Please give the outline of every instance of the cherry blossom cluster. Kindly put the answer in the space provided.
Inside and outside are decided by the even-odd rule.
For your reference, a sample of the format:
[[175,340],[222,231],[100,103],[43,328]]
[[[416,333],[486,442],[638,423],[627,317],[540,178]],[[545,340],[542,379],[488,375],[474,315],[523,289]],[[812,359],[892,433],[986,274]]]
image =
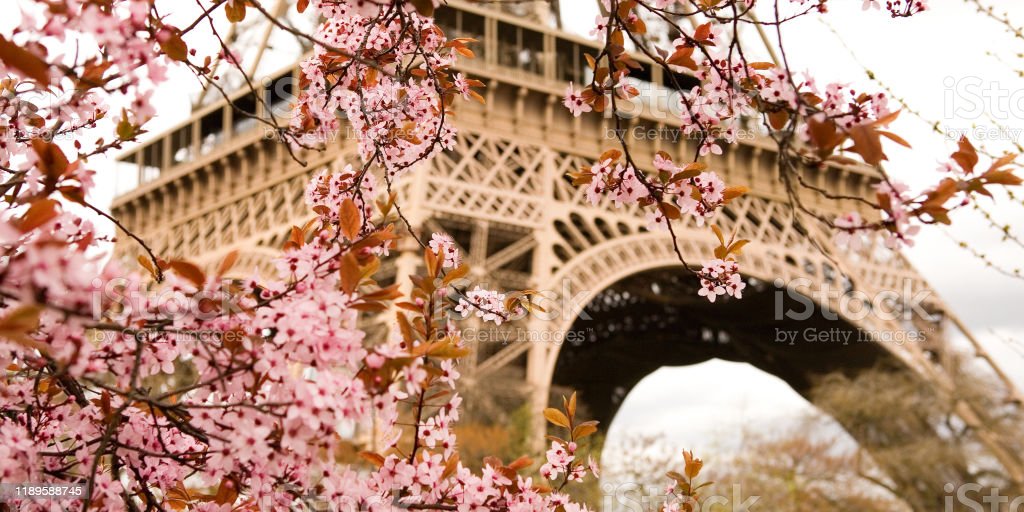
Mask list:
[[351,198],[363,218],[358,219],[362,225],[363,220],[369,220],[373,213],[373,200],[377,194],[377,186],[375,177],[372,173],[353,169],[352,164],[346,164],[340,171],[322,170],[315,175],[307,185],[305,195],[306,203],[327,222],[336,223],[340,221],[341,210],[345,198]]
[[[891,249],[897,249],[904,246],[911,248],[914,244],[914,237],[919,233],[921,226],[916,222],[913,202],[908,193],[909,187],[901,182],[881,181],[874,186],[883,207],[883,220],[881,224],[886,228],[883,232],[885,246]],[[858,250],[866,245],[865,240],[867,232],[873,230],[872,224],[867,222],[856,212],[849,212],[839,216],[832,221],[837,231],[834,240],[838,246]]]
[[513,317],[520,317],[524,312],[520,306],[514,306],[511,310],[506,307],[506,294],[476,286],[471,290],[467,290],[464,295],[458,298],[458,303],[454,309],[464,318],[473,315],[485,321],[490,321],[499,325]]
[[695,222],[699,227],[707,220],[714,216],[717,210],[725,204],[728,198],[725,183],[714,171],[706,171],[704,164],[690,164],[683,166],[676,165],[667,153],[660,152],[655,155],[653,166],[660,173],[666,183],[664,191],[673,196],[681,214],[694,216]]
[[587,173],[591,180],[586,188],[586,198],[592,205],[597,205],[606,194],[611,198],[616,207],[626,204],[631,204],[646,196],[647,192],[646,186],[640,181],[636,169],[631,165],[618,162],[609,157],[592,165]]
[[894,112],[889,109],[888,98],[883,92],[870,93],[859,93],[847,84],[833,83],[827,84],[824,90],[820,91],[812,77],[805,75],[800,93],[808,92],[816,97],[821,97],[821,102],[817,107],[821,112],[816,112],[804,109],[805,114],[817,116],[819,120],[827,118],[832,120],[844,129],[849,130],[856,126],[861,125],[890,117]]
[[[121,296],[146,291],[144,278],[89,259],[71,262],[84,275],[122,276],[116,295],[99,295],[101,324],[94,320],[95,292],[91,279],[78,278],[63,259],[82,252],[66,244],[45,244],[58,250],[50,255],[30,245],[2,268],[6,279],[0,288],[7,296],[59,294],[63,299],[39,318],[38,327],[13,340],[7,335],[0,344],[5,369],[0,390],[0,462],[5,480],[46,482],[81,476],[90,482],[90,501],[101,510],[124,510],[128,498],[182,496],[184,487],[212,489],[216,499],[192,490],[198,509],[249,503],[281,507],[295,506],[305,489],[319,489],[319,497],[331,503],[365,507],[401,503],[411,508],[456,505],[460,509],[585,510],[560,492],[542,491],[527,478],[490,464],[477,476],[456,460],[453,424],[458,421],[461,399],[456,392],[423,406],[428,390],[455,387],[460,374],[453,359],[465,349],[456,341],[426,342],[437,335],[394,332],[390,339],[374,344],[357,326],[357,306],[396,296],[385,290],[361,292],[344,282],[345,266],[360,264],[331,232],[342,229],[341,220],[328,223],[308,241],[291,246],[275,262],[278,274],[267,279],[221,280],[183,262],[167,262],[161,288],[194,301],[232,293],[234,307],[217,315],[191,308],[169,311],[142,300],[123,310]],[[350,442],[337,430],[341,424],[376,425],[383,448],[397,447],[406,428],[398,419],[402,401],[421,401],[420,410],[432,410],[416,421],[414,455],[380,454],[380,464],[370,472],[334,461]],[[470,293],[479,306],[502,309],[504,297],[477,289]],[[177,365],[187,365],[195,373],[188,383],[174,384]],[[49,362],[67,370],[64,380],[41,369]],[[388,231],[375,228],[352,242],[381,238]],[[135,393],[144,380],[157,388],[141,399]],[[121,328],[98,327],[117,318]],[[447,339],[457,338],[458,330],[444,329]],[[440,260],[452,256],[439,248],[434,254]],[[210,339],[182,334],[215,333]],[[342,200],[352,200],[357,192],[351,189]],[[52,231],[52,224],[43,224],[38,232]],[[207,308],[218,308],[221,301],[208,301]],[[423,304],[423,315],[431,315],[432,307]],[[5,314],[20,314],[11,304]],[[375,256],[358,253],[355,258],[371,259]],[[38,258],[52,263],[38,267]]]
[[911,224],[912,215],[909,209],[909,203],[907,193],[909,187],[903,183],[882,181],[875,186],[877,193],[888,206],[885,210],[888,215],[888,229],[885,243],[887,247],[895,249],[902,245],[913,246],[913,238],[920,230],[920,225]]
[[[478,475],[458,461],[453,425],[459,418],[457,358],[466,354],[455,325],[434,328],[435,301],[445,300],[443,290],[416,288],[387,339],[369,339],[356,323],[360,312],[384,311],[401,296],[397,286],[379,287],[372,276],[396,238],[393,225],[369,221],[376,205],[385,220],[393,203],[374,203],[377,185],[368,165],[320,171],[308,185],[305,199],[320,221],[294,228],[270,274],[227,280],[239,254],[231,252],[212,273],[185,260],[165,260],[150,252],[139,259],[140,272],[105,258],[106,239],[65,203],[83,203],[94,183],[83,152],[72,158],[57,143],[31,138],[30,128],[71,136],[104,116],[107,103],[123,94],[131,105],[117,121],[117,142],[132,140],[153,108],[138,81],[162,82],[164,60],[184,62],[192,56],[178,29],[163,24],[148,0],[85,1],[27,3],[25,19],[11,39],[30,53],[0,41],[4,135],[0,157],[5,177],[0,230],[0,474],[4,482],[86,482],[86,497],[63,504],[77,509],[120,510],[148,507],[206,510],[295,508],[312,492],[342,508],[385,509],[397,504],[410,508],[474,510],[586,510],[563,493],[536,486],[516,468],[489,462]],[[364,137],[363,156],[388,168],[390,178],[451,142],[454,133],[445,122],[445,97],[450,91],[475,100],[478,83],[458,74],[450,85],[441,73],[465,47],[447,42],[427,18],[403,9],[382,11],[380,4],[314,1],[327,20],[313,61],[305,63],[304,123],[332,125],[340,108]],[[355,443],[343,426],[380,433],[379,453],[367,454],[370,465],[338,461]],[[60,104],[50,112],[22,107],[28,82],[49,86]],[[433,271],[460,266],[460,255],[450,237],[435,236]],[[478,290],[471,300],[506,313],[503,296]],[[422,59],[421,72],[402,77],[394,54]],[[411,428],[397,419],[411,404],[416,413],[412,447],[400,446]],[[235,19],[244,2],[219,4]],[[13,503],[24,510],[45,509],[45,502]],[[117,146],[97,142],[96,155]],[[63,46],[69,39],[98,46]],[[438,274],[416,283],[441,282]]]
[[[724,182],[714,171],[708,171],[705,164],[696,162],[680,166],[666,152],[658,152],[652,163],[657,175],[649,177],[638,171],[629,161],[621,162],[622,153],[617,150],[608,150],[597,163],[570,174],[574,184],[584,186],[587,200],[596,206],[604,196],[610,197],[615,206],[638,204],[647,207],[648,229],[668,231],[670,222],[685,216],[693,218],[696,225],[701,226],[732,199],[745,193],[746,189],[742,187],[726,187]],[[735,275],[735,280],[727,276],[721,280],[709,278],[706,272],[698,273],[704,284],[712,282],[716,285],[709,288],[741,298],[742,284],[739,280],[737,263],[733,260],[729,260],[730,267]],[[737,251],[746,241],[727,243],[715,229],[722,243],[723,258],[731,252]],[[700,296],[707,296],[707,290],[703,290]]]
[[[155,85],[165,80],[169,57],[153,49],[176,37],[177,29],[151,17],[152,2],[145,0],[122,0],[107,3],[78,0],[60,0],[52,2],[19,2],[20,22],[11,34],[2,37],[0,54],[0,113],[0,165],[10,169],[12,161],[33,157],[29,140],[34,137],[62,140],[74,139],[76,149],[89,152],[101,152],[134,138],[140,126],[154,114],[153,104],[149,101]],[[101,127],[100,136],[90,141],[81,131]]]
[[864,238],[863,227],[866,223],[858,212],[849,212],[840,215],[832,222],[836,229],[835,242],[839,247],[846,247],[854,251],[860,250],[864,245]]
[[[723,154],[719,142],[733,145],[736,141],[742,122],[756,113],[751,104],[750,95],[736,85],[737,80],[756,75],[756,70],[728,51],[728,47],[716,44],[723,41],[721,24],[706,24],[696,31],[676,39],[672,42],[673,54],[666,64],[675,73],[691,73],[702,83],[679,95],[681,131],[687,135],[700,135],[699,156]],[[699,54],[694,47],[693,41],[699,41],[702,45]]]
[[593,458],[589,456],[586,464],[574,463],[578,446],[576,442],[572,441],[564,442],[558,440],[552,442],[550,447],[545,454],[546,461],[539,470],[541,476],[550,480],[558,480],[563,474],[567,481],[583,481],[588,471],[597,479],[600,475],[600,470]]
[[830,223],[837,229],[836,240],[838,245],[859,248],[867,231],[881,231],[885,238],[885,246],[892,248],[913,245],[913,238],[925,224],[950,224],[952,212],[971,204],[979,199],[994,198],[994,189],[1019,186],[1024,183],[1015,173],[1017,155],[1007,154],[992,160],[987,169],[979,166],[980,160],[979,155],[968,139],[962,138],[958,141],[956,151],[950,155],[949,162],[942,164],[939,169],[945,175],[938,184],[915,194],[910,193],[908,186],[887,177],[874,185],[880,219],[872,222],[864,221],[858,213],[850,213],[839,216]]
[[[893,17],[908,17],[927,10],[928,6],[927,0],[885,0],[885,7]],[[881,8],[881,0],[863,0],[862,10],[867,10],[871,9],[878,10]]]
[[592,111],[592,106],[585,99],[582,92],[574,87],[573,83],[570,82],[567,87],[563,100],[563,104],[570,112],[574,117],[578,117],[582,114]]
[[388,9],[385,5],[372,2],[347,3],[324,0],[313,3],[313,7],[325,18],[314,37],[323,44],[316,46],[313,55],[300,64],[304,86],[298,98],[296,113],[291,122],[292,128],[305,134],[301,141],[323,143],[336,137],[342,123],[337,112],[342,111],[357,137],[363,160],[377,161],[386,167],[391,178],[397,177],[415,162],[428,158],[443,149],[451,149],[456,132],[447,119],[446,91],[452,90],[465,97],[479,97],[469,88],[480,83],[457,74],[454,83],[448,81],[447,71],[456,61],[459,53],[472,55],[461,40],[448,41],[431,19],[404,9]]
[[[703,66],[696,75],[702,79],[702,84],[681,95],[679,99],[682,113],[680,129],[687,135],[699,134],[703,135],[698,154],[702,156],[723,154],[720,143],[733,144],[737,142],[739,130],[743,119],[755,114],[749,100],[728,84],[728,80],[717,71],[717,67]],[[732,64],[733,73],[741,71],[740,64]],[[722,65],[726,61],[722,61],[716,65]]]
[[[693,215],[700,226],[729,200],[724,182],[713,172],[704,170],[704,164],[692,164],[678,167],[666,153],[660,152],[655,156],[653,167],[659,172],[660,183],[651,183],[632,165],[617,161],[622,154],[614,150],[605,154],[602,160],[572,175],[576,182],[586,185],[585,192],[587,200],[596,206],[604,196],[610,197],[617,208],[623,205],[650,203],[652,190],[658,193],[663,201],[671,201],[679,214]],[[652,227],[667,229],[664,209],[656,209],[647,215]]]
[[430,249],[436,253],[443,255],[443,260],[442,265],[446,268],[454,268],[459,267],[462,263],[462,259],[461,254],[453,238],[449,235],[445,233],[434,233],[431,238],[429,245]]
[[[888,158],[881,143],[883,138],[909,148],[909,143],[885,128],[898,117],[885,93],[858,91],[848,84],[831,83],[821,86],[807,73],[797,75],[781,64],[749,61],[739,39],[729,40],[722,35],[730,23],[729,6],[738,2],[720,2],[699,8],[690,25],[675,23],[658,15],[677,3],[662,0],[621,3],[606,2],[609,14],[596,18],[593,33],[606,43],[598,54],[587,59],[594,72],[589,83],[568,86],[562,103],[572,115],[609,111],[618,116],[617,101],[639,94],[629,85],[630,75],[640,67],[625,49],[629,41],[672,81],[680,74],[692,74],[700,83],[678,95],[680,131],[698,142],[693,161],[723,153],[723,144],[735,144],[742,129],[750,119],[761,116],[768,134],[779,142],[782,179],[797,202],[801,201],[797,187],[806,186],[802,178],[789,176],[805,165],[829,165],[832,160],[849,162],[844,152],[856,154],[868,165],[878,166]],[[671,220],[693,214],[699,226],[734,195],[715,174],[693,164],[678,167],[665,155],[658,155],[653,163],[659,179],[647,178],[629,157],[628,140],[618,137],[623,151],[604,155],[590,167],[571,174],[576,185],[585,187],[587,200],[596,205],[607,194],[616,206],[632,203],[648,207],[647,218],[650,229],[670,229]],[[905,187],[886,177],[876,188],[880,221],[866,222],[854,213],[834,220],[821,215],[818,219],[835,227],[840,243],[860,244],[867,231],[882,231],[890,248],[910,245],[921,223],[949,223],[947,202],[957,190],[966,191],[959,204],[966,204],[969,195],[989,185],[1014,185],[1018,180],[999,171],[990,178],[959,178],[944,182],[918,196],[910,196]],[[647,30],[645,14],[669,24],[676,37],[667,45],[641,37]],[[826,1],[794,0],[789,5],[796,10],[774,13],[782,19],[792,19],[814,11],[827,12]],[[924,1],[887,1],[884,6],[894,16],[911,16],[928,8]],[[712,298],[736,289],[714,279],[705,279],[704,295]],[[726,244],[723,238],[717,259],[726,259],[735,243]],[[881,2],[864,1],[864,9],[881,9]],[[748,9],[755,7],[756,1],[741,2]]]
[[727,295],[738,299],[742,297],[742,291],[746,286],[741,277],[738,264],[733,260],[714,259],[703,263],[703,268],[699,271],[700,285],[698,295],[706,298],[709,302],[714,303],[718,296]]

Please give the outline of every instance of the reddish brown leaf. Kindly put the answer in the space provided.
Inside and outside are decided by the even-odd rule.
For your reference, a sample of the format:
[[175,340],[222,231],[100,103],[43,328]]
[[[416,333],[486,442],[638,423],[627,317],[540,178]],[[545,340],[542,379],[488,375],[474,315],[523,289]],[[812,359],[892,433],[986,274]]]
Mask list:
[[860,155],[865,162],[871,165],[876,166],[887,158],[883,150],[878,131],[869,126],[862,125],[851,128],[849,134],[855,145],[849,149]]
[[158,278],[156,270],[153,266],[152,261],[144,255],[138,255],[137,260],[141,266],[149,272],[154,279]]
[[893,133],[888,131],[878,130],[877,133],[907,148],[911,148],[911,146],[906,140],[899,136]]
[[173,60],[181,62],[185,62],[188,57],[188,47],[177,30],[169,30],[165,37],[161,38],[159,43],[162,50],[167,57]]
[[788,122],[790,116],[788,112],[780,110],[781,111],[772,112],[768,114],[769,123],[772,128],[776,130],[781,130],[785,127]]
[[239,493],[238,483],[231,477],[224,477],[221,481],[213,501],[220,505],[233,504],[238,497]]
[[1012,171],[1006,170],[992,170],[987,172],[981,177],[989,184],[996,184],[1010,186],[1020,185],[1022,182],[1021,178],[1015,175]]
[[698,26],[693,35],[693,39],[699,42],[706,42],[711,34],[711,23],[709,22]]
[[246,15],[246,4],[245,0],[229,0],[225,6],[225,11],[228,21],[235,23],[243,21]]
[[368,451],[360,451],[359,454],[360,458],[364,459],[372,464],[376,467],[380,467],[384,465],[385,459],[383,456],[377,453]]
[[38,138],[34,138],[30,141],[34,151],[38,157],[37,167],[50,179],[55,182],[65,173],[69,165],[69,161],[59,146],[51,142]]
[[236,249],[228,253],[221,262],[218,268],[217,275],[222,276],[228,272],[234,265],[237,261],[239,253],[240,252]]
[[817,148],[819,157],[824,157],[832,154],[836,148],[844,141],[845,135],[841,134],[832,120],[818,121],[813,118],[807,120],[811,144]]
[[170,268],[172,269],[181,276],[193,283],[198,288],[204,288],[206,277],[203,271],[193,263],[182,260],[174,260],[169,263]]
[[341,206],[339,214],[339,226],[347,239],[354,240],[358,236],[362,223],[362,216],[359,209],[351,198],[346,198]]
[[33,201],[30,207],[25,213],[17,222],[18,229],[24,233],[31,231],[45,224],[54,218],[59,214],[58,201],[48,198],[41,198]]
[[570,423],[568,418],[563,412],[553,408],[546,408],[544,411],[544,415],[547,420],[553,424],[566,428],[570,428]]
[[50,85],[49,66],[42,58],[11,42],[2,35],[0,35],[0,61],[2,61],[9,67],[17,70],[27,77],[35,81],[44,86]]
[[692,56],[694,49],[693,47],[683,47],[681,46],[676,48],[676,51],[671,55],[667,61],[668,64],[687,68],[693,70],[697,70],[697,65]]
[[41,312],[41,307],[34,305],[21,305],[8,312],[0,321],[0,337],[2,337],[27,347],[36,349],[41,348],[41,344],[29,337],[29,334],[37,329],[39,325],[39,316]]
[[965,137],[961,137],[958,143],[958,150],[950,156],[962,169],[965,173],[969,174],[973,173],[974,169],[978,162],[978,156],[971,142]]
[[725,189],[723,193],[723,197],[726,202],[730,201],[745,194],[749,191],[748,187],[742,186],[730,186]]
[[581,424],[577,426],[573,429],[573,438],[578,440],[584,438],[593,434],[597,432],[597,422],[593,421],[589,421]]
[[357,259],[353,253],[350,251],[344,254],[340,259],[340,267],[339,272],[341,289],[347,293],[353,293],[359,285],[362,275]]

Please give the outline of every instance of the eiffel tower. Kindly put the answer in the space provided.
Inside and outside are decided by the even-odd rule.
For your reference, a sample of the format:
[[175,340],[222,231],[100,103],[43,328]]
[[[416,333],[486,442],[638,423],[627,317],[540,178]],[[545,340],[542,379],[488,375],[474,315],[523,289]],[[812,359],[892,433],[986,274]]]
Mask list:
[[[693,364],[713,358],[747,362],[780,378],[811,400],[815,382],[832,371],[854,376],[879,367],[904,374],[956,402],[957,414],[976,442],[1019,488],[1024,488],[1024,464],[1017,443],[992,429],[991,408],[955,396],[965,377],[951,370],[955,358],[951,338],[959,332],[989,376],[990,401],[1016,414],[1022,396],[969,331],[902,255],[883,249],[877,240],[855,251],[837,249],[823,227],[795,213],[778,173],[776,147],[764,136],[747,137],[708,162],[728,183],[748,185],[753,192],[733,202],[716,219],[723,231],[751,240],[740,261],[749,286],[743,299],[710,304],[695,295],[696,284],[682,272],[669,235],[647,230],[644,215],[636,206],[591,205],[565,176],[613,146],[611,120],[597,116],[570,117],[560,104],[567,82],[586,82],[585,51],[596,52],[594,43],[557,29],[549,3],[517,2],[489,8],[457,0],[437,12],[438,23],[450,37],[474,37],[478,58],[459,62],[462,71],[486,84],[484,105],[467,102],[456,106],[457,146],[409,175],[398,185],[399,199],[415,233],[446,231],[458,242],[480,281],[497,288],[551,290],[549,311],[495,329],[475,328],[474,353],[461,363],[470,385],[498,378],[513,382],[535,412],[547,405],[553,390],[565,385],[581,391],[594,415],[607,426],[630,388],[658,367]],[[182,258],[212,266],[231,250],[240,250],[239,272],[267,268],[293,227],[312,218],[302,196],[306,182],[318,169],[358,162],[354,141],[339,137],[323,152],[301,153],[302,166],[252,118],[286,115],[302,45],[276,44],[272,28],[249,27],[232,38],[260,36],[247,46],[258,58],[277,52],[288,64],[272,73],[253,63],[261,79],[255,92],[244,86],[226,98],[205,91],[189,118],[119,157],[118,174],[129,182],[113,200],[112,213],[164,258]],[[656,105],[641,105],[627,124],[634,159],[649,162],[659,150],[683,160],[694,153],[695,141],[676,136],[677,121],[652,114]],[[925,475],[884,467],[910,503],[935,510],[947,484],[970,481],[968,455],[958,447],[959,455]],[[849,311],[849,297],[877,297],[891,291],[925,297],[909,316],[869,314],[793,319],[781,312],[813,304],[816,310]],[[869,197],[879,177],[871,167],[840,165],[804,172],[805,181],[834,195]],[[895,421],[876,425],[871,434],[849,429],[867,451],[887,449],[906,437],[943,439],[937,428],[910,428]],[[716,239],[689,219],[675,229],[683,257],[694,263],[712,252]],[[862,343],[776,343],[778,332],[806,332],[848,332]],[[421,260],[416,244],[408,243],[386,262],[384,273],[395,279],[413,273]],[[827,215],[855,211],[870,216],[860,203],[806,194],[805,204]],[[636,74],[653,91],[673,92],[660,68],[638,55],[644,69]],[[133,260],[141,249],[126,236],[116,245],[116,256]],[[808,291],[828,288],[840,292],[811,302]],[[804,295],[787,291],[778,284],[801,283]],[[534,439],[542,439],[544,424],[532,424]],[[921,340],[902,342],[911,333],[923,334]]]

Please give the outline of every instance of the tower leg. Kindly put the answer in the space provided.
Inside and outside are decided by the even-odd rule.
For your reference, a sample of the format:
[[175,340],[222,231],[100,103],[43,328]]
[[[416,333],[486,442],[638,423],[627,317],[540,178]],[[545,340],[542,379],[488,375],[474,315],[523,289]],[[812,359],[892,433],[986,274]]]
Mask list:
[[533,342],[527,353],[527,377],[529,409],[530,414],[529,429],[527,434],[528,446],[532,452],[539,453],[543,451],[545,443],[546,427],[546,421],[543,415],[543,411],[548,405],[550,390],[550,382],[548,366],[549,349],[544,342]]

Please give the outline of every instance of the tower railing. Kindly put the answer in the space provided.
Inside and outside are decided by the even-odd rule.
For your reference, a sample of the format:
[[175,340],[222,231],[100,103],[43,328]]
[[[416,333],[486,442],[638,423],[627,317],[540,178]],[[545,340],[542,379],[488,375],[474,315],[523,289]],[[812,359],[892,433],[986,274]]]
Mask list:
[[[244,88],[194,111],[189,117],[119,156],[115,162],[118,175],[115,205],[125,201],[232,151],[240,140],[251,141],[260,128],[267,128],[256,119],[276,119],[279,124],[287,123],[290,101],[296,91],[299,67],[294,63],[269,76],[254,82],[255,93],[262,96],[263,101],[257,101],[253,90]],[[586,66],[584,53],[595,54],[600,50],[595,42],[496,10],[474,6],[459,0],[451,0],[447,7],[437,10],[437,23],[449,38],[462,37],[478,40],[471,46],[477,58],[460,60],[458,68],[469,74],[508,82],[561,94],[568,82],[583,83],[593,74]],[[634,73],[638,81],[655,88],[674,90],[671,78],[663,76],[662,70],[642,54],[635,59],[645,68]],[[690,87],[697,84],[696,78],[678,74],[675,79]]]

